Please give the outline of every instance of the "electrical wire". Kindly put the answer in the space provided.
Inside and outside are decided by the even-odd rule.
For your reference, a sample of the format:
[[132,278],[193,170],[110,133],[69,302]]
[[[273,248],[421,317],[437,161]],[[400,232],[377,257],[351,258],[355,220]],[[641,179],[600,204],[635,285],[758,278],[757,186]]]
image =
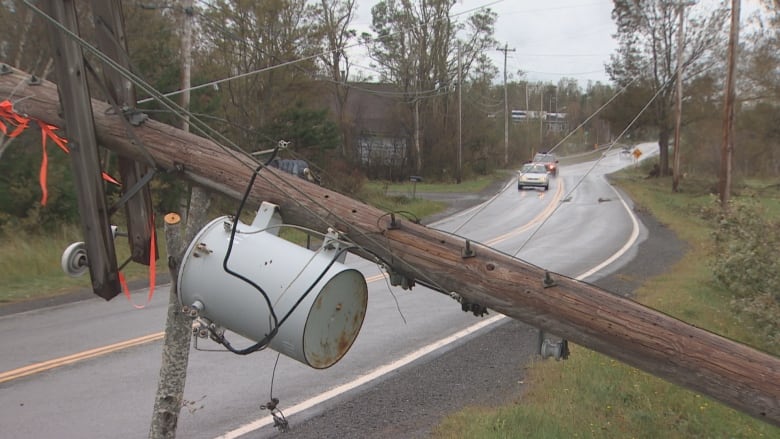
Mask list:
[[[252,175],[238,207],[232,223],[231,232],[225,256],[223,260],[223,270],[227,273],[241,280],[254,288],[261,294],[265,301],[273,323],[272,330],[256,343],[248,348],[237,350],[232,347],[221,335],[217,336],[216,332],[211,329],[212,337],[216,337],[220,343],[233,353],[241,355],[246,355],[265,348],[278,331],[279,324],[277,316],[270,298],[263,288],[250,279],[239,273],[233,271],[228,267],[229,259],[231,255],[240,217],[257,176],[262,167],[258,167]],[[274,158],[278,149],[278,145],[266,163],[266,165]]]

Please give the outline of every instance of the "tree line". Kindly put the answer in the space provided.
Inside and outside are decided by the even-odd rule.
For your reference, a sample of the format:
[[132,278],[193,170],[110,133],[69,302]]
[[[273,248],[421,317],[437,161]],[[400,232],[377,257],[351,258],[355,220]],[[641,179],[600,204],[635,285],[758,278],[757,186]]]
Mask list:
[[[680,67],[675,64],[677,6],[661,0],[642,2],[615,0],[613,12],[619,47],[605,67],[613,83],[580,83],[568,77],[552,84],[527,81],[522,71],[511,72],[505,89],[509,108],[565,114],[565,131],[531,120],[509,123],[508,163],[504,163],[504,91],[502,73],[487,54],[502,45],[495,37],[496,13],[487,7],[462,16],[453,14],[454,0],[381,0],[371,9],[372,31],[360,34],[353,29],[357,0],[211,1],[185,7],[181,2],[124,1],[123,10],[132,69],[161,92],[170,93],[180,89],[182,70],[182,19],[193,19],[191,113],[249,152],[269,149],[282,140],[290,143],[282,157],[305,160],[323,176],[323,183],[338,190],[351,191],[366,177],[400,179],[419,174],[433,180],[452,181],[461,170],[467,176],[517,164],[530,158],[534,152],[555,147],[561,154],[581,152],[612,141],[625,131],[624,143],[653,138],[659,141],[662,171],[666,171],[673,112],[674,78]],[[717,171],[725,64],[727,5],[685,7],[683,124],[682,151],[685,172],[713,174]],[[754,28],[740,46],[735,170],[742,175],[780,175],[777,122],[778,60],[778,14],[775,4],[767,0],[762,15],[750,18]],[[17,139],[0,139],[0,222],[40,215],[72,219],[75,213],[66,160],[53,159],[55,191],[49,213],[39,213],[36,192],[40,138],[33,132]],[[0,15],[0,61],[56,83],[45,23],[20,0],[4,0]],[[369,163],[361,152],[366,136],[402,138],[405,151],[398,161]],[[367,128],[353,102],[372,92],[390,102],[381,114],[389,133]],[[140,94],[138,107],[155,119],[177,125],[180,118]],[[86,42],[95,41],[89,2],[79,2],[80,32]],[[358,70],[347,47],[365,46],[375,73]],[[98,79],[89,78],[93,98],[104,98]],[[163,178],[154,184],[176,186]]]

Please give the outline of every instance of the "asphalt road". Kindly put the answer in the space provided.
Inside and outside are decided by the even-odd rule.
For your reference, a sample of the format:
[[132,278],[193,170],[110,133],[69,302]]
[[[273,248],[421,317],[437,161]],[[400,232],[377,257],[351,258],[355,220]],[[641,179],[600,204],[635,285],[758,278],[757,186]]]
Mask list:
[[[508,319],[491,321],[462,312],[456,302],[446,296],[417,287],[410,292],[389,287],[379,276],[380,268],[352,256],[346,262],[364,273],[369,280],[369,306],[364,326],[354,345],[341,362],[326,370],[313,370],[282,355],[273,373],[277,355],[267,350],[244,358],[222,352],[192,350],[185,396],[187,403],[179,422],[179,437],[192,438],[235,437],[265,437],[277,434],[260,407],[273,396],[280,399],[280,408],[287,414],[293,437],[422,437],[442,414],[460,407],[465,402],[494,404],[516,396],[522,388],[522,369],[536,348],[537,331]],[[0,383],[0,422],[5,438],[65,438],[146,437],[162,351],[158,333],[163,330],[167,291],[161,287],[149,306],[137,311],[120,297],[108,303],[95,299],[47,307],[0,317],[0,330],[5,334],[0,359],[0,376],[12,377]],[[547,192],[536,190],[517,191],[514,181],[487,203],[428,226],[460,234],[556,272],[593,281],[623,267],[636,254],[637,244],[647,236],[646,228],[635,222],[630,208],[604,179],[604,175],[630,163],[613,153],[598,164],[590,163],[563,167]],[[111,352],[83,353],[113,344],[120,344]],[[33,366],[40,366],[41,371],[14,378]],[[134,293],[134,301],[144,303],[146,291]],[[211,342],[200,342],[200,349],[216,349]],[[605,265],[619,251],[623,256]],[[588,272],[603,265],[597,275]],[[133,339],[138,344],[122,344]]]

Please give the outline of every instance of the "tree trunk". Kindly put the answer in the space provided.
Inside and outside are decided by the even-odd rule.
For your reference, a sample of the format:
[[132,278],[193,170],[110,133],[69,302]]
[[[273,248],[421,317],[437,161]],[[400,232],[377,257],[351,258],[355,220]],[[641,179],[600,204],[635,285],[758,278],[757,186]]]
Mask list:
[[665,176],[669,175],[669,144],[670,130],[668,126],[659,127],[658,143],[659,145],[659,160],[660,176]]
[[184,402],[183,398],[190,346],[192,321],[182,310],[182,305],[179,301],[177,288],[178,272],[184,251],[195,235],[206,223],[206,215],[210,202],[210,195],[202,188],[194,185],[192,193],[187,223],[183,237],[179,214],[171,213],[165,216],[165,232],[171,281],[170,293],[163,348],[162,362],[149,437],[153,439],[168,439],[175,438],[179,414]]
[[179,214],[169,213],[165,218],[165,233],[169,267],[171,276],[171,283],[160,374],[149,435],[149,439],[175,439],[179,413],[183,404],[183,396],[187,370],[191,336],[192,320],[184,314],[178,299],[177,288],[178,270],[186,243],[182,238]]

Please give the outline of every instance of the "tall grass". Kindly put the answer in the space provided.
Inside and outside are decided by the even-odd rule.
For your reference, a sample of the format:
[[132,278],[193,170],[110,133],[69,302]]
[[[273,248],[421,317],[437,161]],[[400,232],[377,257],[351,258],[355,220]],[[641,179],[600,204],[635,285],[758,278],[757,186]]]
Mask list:
[[[80,229],[73,225],[64,225],[57,230],[43,235],[32,235],[27,233],[7,234],[0,238],[0,303],[15,302],[35,298],[52,296],[84,288],[91,288],[91,283],[88,274],[74,278],[65,274],[61,267],[61,256],[66,247],[72,243],[83,240]],[[122,270],[128,280],[147,278],[149,270],[145,265],[130,263]],[[158,273],[167,272],[164,236],[158,232],[158,248],[159,258],[155,266]],[[128,256],[130,250],[121,236],[117,242],[117,256],[121,264]]]
[[[780,438],[780,428],[774,427],[727,407],[704,396],[687,390],[579,346],[572,346],[570,359],[562,362],[545,361],[532,364],[525,380],[529,385],[521,400],[514,404],[495,409],[472,407],[446,418],[436,429],[434,438],[737,438]],[[627,190],[640,208],[646,209],[688,243],[689,253],[667,273],[649,280],[636,293],[636,300],[696,325],[779,355],[780,347],[771,345],[741,324],[730,308],[731,295],[715,283],[707,266],[711,228],[699,214],[699,209],[710,203],[712,182],[688,181],[684,183],[685,193],[671,194],[671,181],[667,179],[645,180],[639,173],[625,173],[618,178],[619,186]],[[776,203],[778,192],[766,196],[768,204]]]

